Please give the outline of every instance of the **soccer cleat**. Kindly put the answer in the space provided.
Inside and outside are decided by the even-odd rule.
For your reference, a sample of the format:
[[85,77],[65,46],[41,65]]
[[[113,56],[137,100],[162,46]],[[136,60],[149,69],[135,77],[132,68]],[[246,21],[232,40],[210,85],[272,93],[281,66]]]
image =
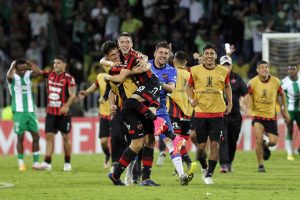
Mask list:
[[188,185],[189,181],[189,179],[188,175],[184,174],[183,173],[180,177],[180,183],[182,186],[187,185]]
[[154,182],[154,181],[150,179],[147,179],[140,182],[141,187],[142,186],[159,186],[161,185]]
[[19,171],[26,171],[26,167],[25,164],[19,164]]
[[270,158],[271,154],[270,150],[269,149],[266,144],[266,142],[264,139],[263,144],[263,158],[264,160],[268,160]]
[[108,173],[108,178],[112,181],[114,185],[120,186],[124,186],[125,185],[120,179],[116,179],[113,177],[113,173],[109,172],[111,173]]
[[184,139],[178,136],[177,135],[173,141],[173,143],[174,149],[172,155],[174,156],[181,153],[180,152],[180,151],[184,141]]
[[227,167],[228,171],[226,172],[231,173],[233,170],[232,164],[228,164]]
[[210,184],[214,184],[212,178],[213,177],[205,177],[204,179],[204,183],[208,185]]
[[188,176],[189,181],[191,181],[193,179],[195,171],[197,170],[197,166],[198,166],[196,161],[193,162],[189,165],[187,174]]
[[293,155],[288,155],[287,158],[288,161],[295,161],[295,159]]
[[221,173],[227,173],[228,172],[228,168],[226,164],[222,164],[220,170]]
[[266,172],[266,171],[263,165],[261,165],[260,167],[259,165],[258,172],[262,172],[262,173]]
[[70,172],[72,169],[72,167],[70,163],[64,163],[63,171],[68,172]]
[[42,170],[51,171],[52,169],[52,168],[51,164],[49,164],[45,162],[44,162],[40,164],[40,170]]
[[160,134],[161,134],[161,133],[163,129],[163,127],[165,124],[166,123],[164,119],[160,117],[156,117],[158,118],[153,121],[154,125],[154,135],[156,136]]
[[156,162],[156,165],[160,167],[161,166],[163,166],[165,158],[166,158],[166,154],[164,152],[160,152],[159,156]]
[[39,170],[43,169],[41,168],[41,164],[37,162],[34,162],[32,165],[32,169]]

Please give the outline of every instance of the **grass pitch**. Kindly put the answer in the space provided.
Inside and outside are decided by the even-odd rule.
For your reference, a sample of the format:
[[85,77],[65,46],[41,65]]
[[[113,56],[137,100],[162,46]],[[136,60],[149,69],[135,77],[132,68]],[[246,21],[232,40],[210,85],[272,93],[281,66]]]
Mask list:
[[[265,163],[267,173],[257,173],[257,166],[254,152],[238,152],[234,164],[234,170],[232,173],[224,174],[219,173],[219,166],[217,166],[213,179],[215,185],[204,185],[201,179],[200,169],[188,186],[180,186],[179,181],[177,177],[172,176],[173,168],[171,164],[170,158],[167,158],[164,167],[158,167],[154,166],[152,172],[152,179],[161,184],[161,187],[145,187],[136,185],[127,187],[113,186],[107,177],[108,170],[102,169],[103,155],[77,155],[72,157],[73,172],[63,172],[63,156],[54,156],[52,163],[53,168],[51,172],[41,171],[35,171],[31,169],[32,156],[26,156],[25,159],[27,169],[24,173],[18,171],[16,156],[0,156],[0,200],[37,199],[41,200],[46,199],[65,200],[63,199],[82,200],[96,199],[127,200],[166,200],[170,199],[175,200],[182,200],[186,199],[191,200],[202,199],[213,200],[217,199],[224,200],[232,200],[237,199],[248,200],[290,200],[299,199],[300,191],[300,156],[296,155],[296,161],[287,161],[285,152],[281,151],[272,152],[270,160]],[[3,186],[11,184],[6,188]]]

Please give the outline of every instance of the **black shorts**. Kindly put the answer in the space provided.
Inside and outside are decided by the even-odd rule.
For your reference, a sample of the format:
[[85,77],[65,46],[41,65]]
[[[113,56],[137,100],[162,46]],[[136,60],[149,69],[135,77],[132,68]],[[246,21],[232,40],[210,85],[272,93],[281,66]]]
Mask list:
[[64,116],[54,115],[48,114],[46,115],[45,128],[45,132],[47,133],[51,132],[56,134],[59,130],[62,134],[67,134],[70,132],[71,128],[71,117],[70,115]]
[[156,78],[152,78],[154,79],[150,79],[144,83],[145,84],[139,86],[137,90],[132,94],[134,94],[138,95],[146,100],[151,107],[159,107],[159,96],[161,88],[159,80]]
[[143,138],[146,134],[153,134],[154,132],[154,126],[153,121],[147,120],[144,116],[137,112],[131,109],[126,109],[122,110],[122,115],[124,123],[127,128],[129,136],[130,136],[131,140]]
[[179,135],[185,139],[188,140],[189,138],[189,133],[191,132],[189,132],[191,125],[191,121],[189,120],[180,120],[180,118],[178,118],[170,117],[172,125],[174,132],[175,133]]
[[194,123],[196,132],[196,136],[198,144],[207,142],[208,137],[209,137],[211,141],[215,141],[219,142],[221,137],[223,134],[223,117],[209,118],[196,118],[196,116],[194,119]]
[[275,120],[267,120],[254,118],[252,121],[252,125],[254,125],[254,123],[259,123],[263,125],[265,129],[265,132],[270,133],[274,135],[278,136],[278,134],[277,121]]
[[109,137],[110,135],[110,120],[111,119],[107,118],[100,117],[99,132],[99,138]]
[[126,126],[124,124],[121,111],[119,110],[121,109],[117,109],[116,113],[112,118],[110,121],[111,133],[111,139],[114,140],[118,141],[122,141],[126,140],[127,143],[130,144],[130,138],[128,136],[128,132]]

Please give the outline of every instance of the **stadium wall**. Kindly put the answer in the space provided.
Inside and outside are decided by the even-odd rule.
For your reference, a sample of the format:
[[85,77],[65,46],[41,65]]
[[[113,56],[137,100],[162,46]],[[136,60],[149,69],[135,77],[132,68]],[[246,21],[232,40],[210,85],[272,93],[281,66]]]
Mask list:
[[[72,121],[71,139],[72,145],[72,154],[81,154],[102,153],[102,150],[100,146],[100,142],[98,138],[99,126],[99,121],[97,117],[86,117],[82,118],[73,118]],[[16,135],[13,130],[13,121],[0,121],[0,155],[11,155],[16,154],[16,143],[17,139]],[[242,125],[242,128],[238,143],[238,150],[242,150],[247,151],[255,149],[255,140],[250,118],[244,118]],[[282,118],[278,116],[279,144],[273,149],[284,149],[284,138],[286,130],[286,127]],[[44,118],[40,119],[39,118],[40,137],[40,150],[42,154],[44,154],[46,145],[44,128],[45,126],[45,122]],[[55,138],[55,144],[54,154],[63,154],[62,138],[60,133]],[[25,144],[25,153],[31,153],[31,143],[32,141],[30,133],[26,133],[24,144]],[[300,147],[300,140],[299,131],[295,124],[294,143],[294,147]],[[190,142],[188,142],[187,147],[190,149],[194,150]]]

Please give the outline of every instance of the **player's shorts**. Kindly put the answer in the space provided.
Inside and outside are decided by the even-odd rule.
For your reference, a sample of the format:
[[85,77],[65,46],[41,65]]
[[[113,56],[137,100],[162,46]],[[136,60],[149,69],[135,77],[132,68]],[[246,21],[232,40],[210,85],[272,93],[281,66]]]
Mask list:
[[223,117],[207,118],[199,118],[195,117],[194,120],[194,124],[196,132],[196,136],[198,144],[207,142],[208,137],[209,137],[211,141],[215,141],[219,142],[221,137],[223,136]]
[[153,121],[149,120],[148,120],[142,115],[136,111],[135,111],[132,109],[124,109],[123,111],[122,109],[122,114],[123,120],[128,131],[129,136],[131,140],[143,138],[146,134],[154,134],[154,125]]
[[34,133],[38,133],[38,123],[37,118],[34,112],[14,112],[13,115],[14,126],[14,130],[16,134],[24,134],[25,131],[28,131]]
[[100,116],[100,120],[98,121],[100,121],[99,128],[99,133],[98,137],[100,138],[109,137],[110,135],[110,116]]
[[156,78],[152,78],[154,79],[150,79],[143,84],[144,85],[139,86],[137,90],[132,94],[134,94],[138,95],[143,98],[148,102],[151,107],[159,107],[159,96],[161,88],[159,80]]
[[300,111],[288,111],[288,112],[290,116],[291,122],[296,121],[297,124],[300,129]]
[[278,134],[277,121],[275,120],[267,120],[254,118],[252,121],[252,125],[254,125],[254,123],[259,123],[263,125],[265,129],[265,132],[270,133],[274,135],[278,136]]
[[189,132],[191,125],[191,121],[189,120],[181,120],[180,118],[176,118],[172,117],[171,118],[172,125],[174,132],[175,133],[179,135],[185,139],[188,140],[189,138],[189,133],[191,132]]
[[45,127],[45,132],[48,133],[55,133],[55,134],[59,131],[63,134],[67,134],[70,132],[71,128],[71,117],[70,115],[64,116],[47,114],[46,116]]

